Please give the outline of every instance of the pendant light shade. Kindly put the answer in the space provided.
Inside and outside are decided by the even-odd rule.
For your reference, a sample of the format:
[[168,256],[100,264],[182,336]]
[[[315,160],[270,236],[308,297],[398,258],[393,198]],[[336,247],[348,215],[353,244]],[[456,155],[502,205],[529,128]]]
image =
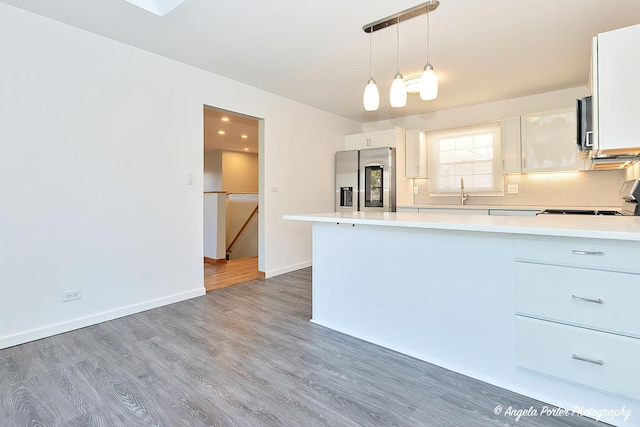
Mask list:
[[363,103],[365,111],[374,111],[378,110],[379,106],[379,92],[375,81],[372,77],[368,82],[365,88],[363,98]]
[[421,100],[433,100],[437,98],[438,92],[438,79],[429,60],[430,42],[430,34],[429,7],[427,7],[427,14],[426,12],[427,20],[427,63],[421,76],[420,95]]
[[391,106],[397,108],[406,106],[407,98],[407,93],[405,83],[403,77],[399,72],[394,77],[391,87],[390,92],[390,102]]
[[438,92],[438,80],[436,75],[431,64],[427,64],[425,67],[421,77],[420,90],[420,96],[421,100],[433,100],[437,98]]
[[399,17],[396,28],[397,44],[397,71],[394,77],[390,90],[390,101],[391,107],[399,108],[405,106],[407,101],[407,94],[406,87],[403,76],[399,71],[399,22],[400,24]]
[[379,107],[379,92],[375,80],[373,79],[372,62],[372,38],[373,32],[370,28],[370,77],[365,88],[363,96],[363,106],[366,111],[377,111]]

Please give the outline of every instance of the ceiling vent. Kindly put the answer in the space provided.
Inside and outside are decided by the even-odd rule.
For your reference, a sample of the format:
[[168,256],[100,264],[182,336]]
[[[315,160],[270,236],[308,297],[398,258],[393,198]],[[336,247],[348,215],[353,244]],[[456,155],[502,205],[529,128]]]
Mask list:
[[148,11],[154,14],[159,16],[163,16],[170,12],[176,8],[186,0],[125,0],[125,1]]

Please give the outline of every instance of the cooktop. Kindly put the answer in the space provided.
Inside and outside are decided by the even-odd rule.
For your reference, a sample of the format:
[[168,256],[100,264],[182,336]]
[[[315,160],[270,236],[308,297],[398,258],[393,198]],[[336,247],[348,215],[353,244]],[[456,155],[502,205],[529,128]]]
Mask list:
[[616,210],[599,210],[587,209],[583,210],[565,209],[545,209],[537,214],[551,214],[574,215],[621,215],[623,214]]

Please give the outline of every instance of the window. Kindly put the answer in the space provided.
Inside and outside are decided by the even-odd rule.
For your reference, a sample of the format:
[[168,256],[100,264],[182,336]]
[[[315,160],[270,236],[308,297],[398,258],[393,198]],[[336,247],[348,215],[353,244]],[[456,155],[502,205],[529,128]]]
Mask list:
[[429,195],[449,195],[460,190],[461,180],[464,180],[465,193],[470,193],[476,195],[503,195],[504,180],[502,170],[500,139],[500,124],[491,124],[466,128],[427,132],[429,183]]

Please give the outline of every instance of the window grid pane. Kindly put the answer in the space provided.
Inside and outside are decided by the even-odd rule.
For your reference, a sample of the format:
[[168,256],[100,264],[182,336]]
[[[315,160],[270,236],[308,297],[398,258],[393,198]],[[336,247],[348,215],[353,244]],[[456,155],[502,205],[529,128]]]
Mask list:
[[461,179],[465,181],[465,191],[493,192],[500,191],[502,187],[500,170],[496,166],[500,159],[495,159],[494,154],[499,152],[499,141],[495,141],[495,136],[500,137],[495,128],[482,125],[481,130],[462,129],[457,134],[456,131],[443,132],[434,137],[431,143],[435,150],[432,154],[435,164],[431,170],[435,172],[431,188],[438,192],[448,193],[459,190]]

